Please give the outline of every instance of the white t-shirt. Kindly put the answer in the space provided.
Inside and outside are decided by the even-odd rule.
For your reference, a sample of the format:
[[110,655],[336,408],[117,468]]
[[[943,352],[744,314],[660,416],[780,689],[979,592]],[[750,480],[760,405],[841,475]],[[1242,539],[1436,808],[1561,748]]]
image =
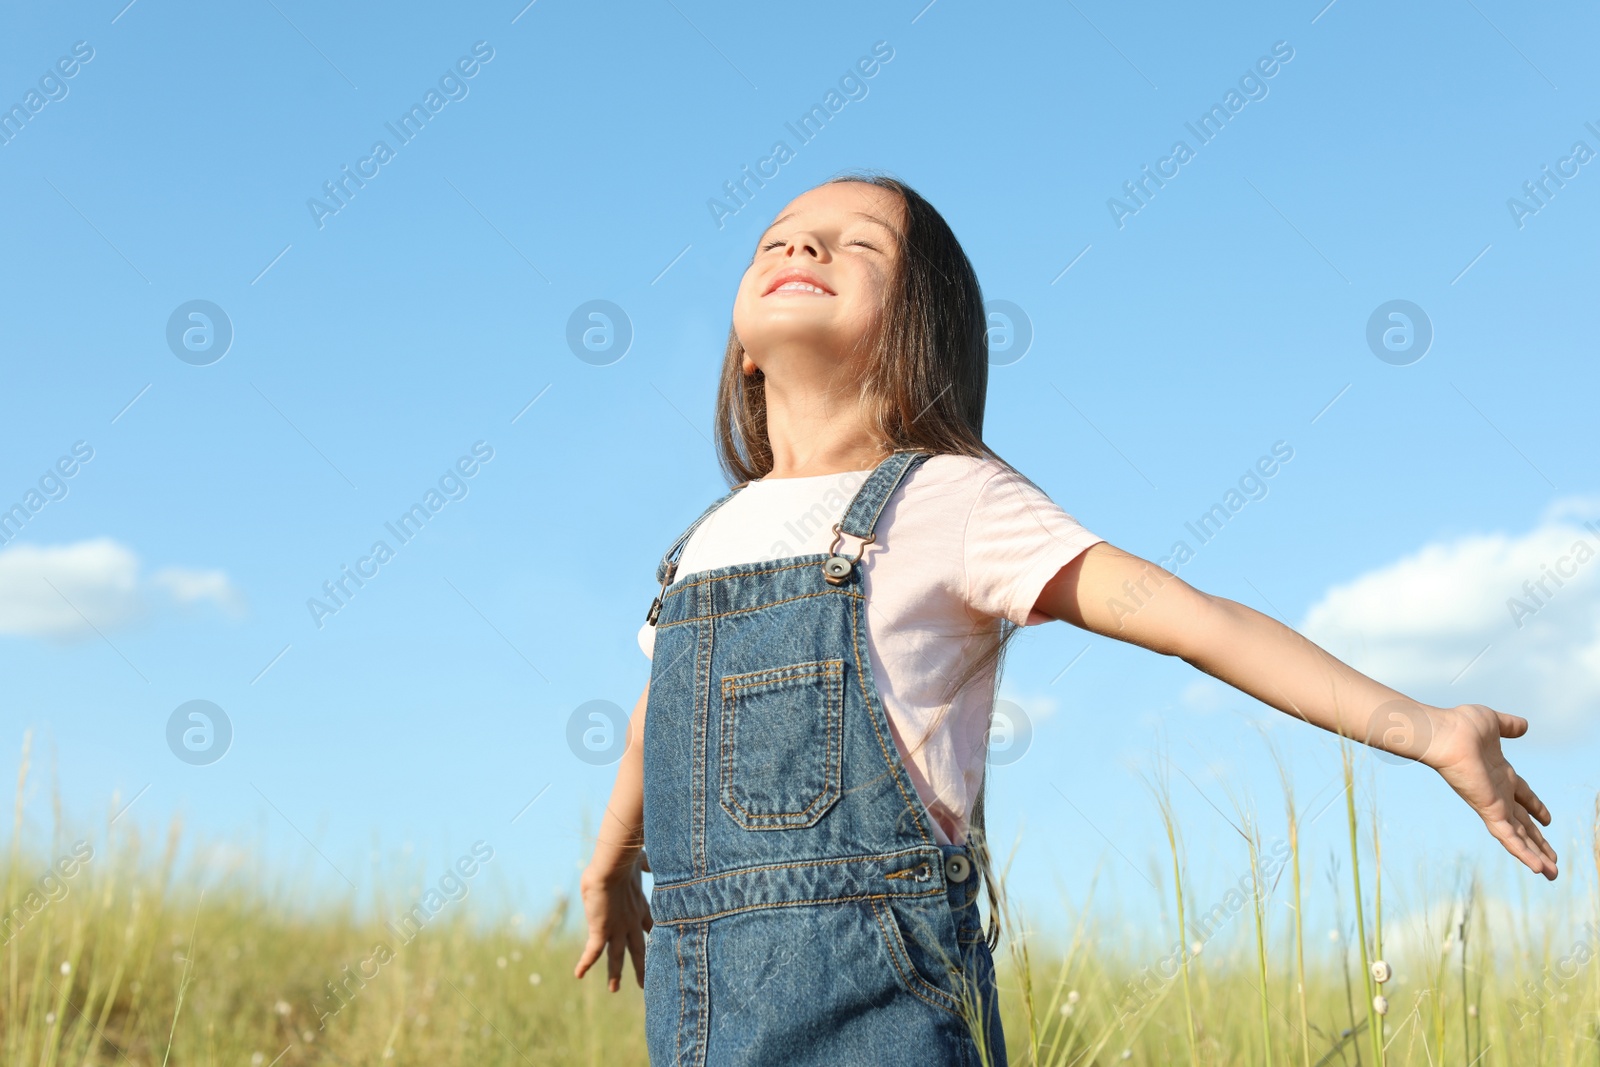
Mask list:
[[[1031,484],[992,459],[943,454],[931,457],[905,477],[887,502],[861,561],[870,664],[898,749],[942,843],[965,843],[970,809],[983,780],[994,677],[992,667],[966,685],[940,721],[948,686],[999,638],[1001,617],[1026,626],[1051,619],[1034,608],[1041,590],[1059,570],[1100,539]],[[837,523],[870,470],[808,477],[756,480],[740,490],[694,530],[680,557],[674,580],[707,569],[829,551]],[[646,656],[653,651],[654,627],[647,622],[638,634]],[[846,537],[845,551],[853,555],[859,540]]]

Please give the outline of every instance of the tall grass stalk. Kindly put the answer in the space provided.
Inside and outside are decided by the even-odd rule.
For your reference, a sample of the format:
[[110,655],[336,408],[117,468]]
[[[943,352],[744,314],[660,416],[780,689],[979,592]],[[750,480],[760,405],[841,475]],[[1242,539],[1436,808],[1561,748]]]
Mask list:
[[[1600,793],[1597,793],[1591,825],[1591,855],[1596,874],[1595,891],[1595,908],[1593,921],[1596,929],[1600,929]],[[1600,980],[1592,980],[1591,984],[1595,993],[1593,1036],[1596,1049],[1600,1051]]]
[[[18,898],[17,881],[21,868],[21,847],[25,789],[30,763],[32,730],[24,732],[16,793],[10,859],[7,872],[5,905],[9,908]],[[20,952],[9,952],[7,1019],[11,1024],[6,1027],[6,1062],[12,1064],[20,1062],[18,1045],[23,1035],[14,1023],[20,1016]]]
[[1300,857],[1299,825],[1293,787],[1286,765],[1276,747],[1267,738],[1267,746],[1279,774],[1284,800],[1288,841],[1291,857],[1293,915],[1296,991],[1299,1010],[1299,1028],[1303,1067],[1311,1067],[1309,1015],[1307,1005]]
[[1448,1023],[1444,994],[1448,967],[1448,950],[1453,941],[1451,933],[1453,914],[1446,912],[1442,941],[1438,946],[1431,943],[1431,936],[1426,943],[1432,951],[1430,955],[1429,989],[1432,993],[1431,1006],[1432,1026],[1434,1041],[1439,1057],[1443,1057]]
[[[1377,799],[1376,773],[1371,778],[1372,845],[1374,854],[1374,959],[1384,961],[1382,905],[1382,866],[1381,839],[1379,829],[1379,805]],[[1385,1028],[1386,1017],[1378,1014],[1372,1023],[1376,1036],[1376,1045],[1386,1056]],[[1383,991],[1374,978],[1374,988],[1379,994]],[[1380,1056],[1380,1065],[1384,1062]]]
[[1253,892],[1251,898],[1256,939],[1263,1052],[1265,1067],[1272,1067],[1272,1040],[1268,994],[1267,948],[1264,924],[1264,907],[1267,888],[1261,873],[1259,828],[1254,819],[1247,815],[1244,822],[1251,869]]
[[202,890],[196,909],[195,919],[184,957],[184,969],[178,987],[172,1022],[162,1063],[165,1067],[170,1059],[173,1039],[176,1034],[178,1021],[192,978],[192,971],[197,945],[196,936],[200,912],[204,899],[204,890]]
[[[1028,1025],[1029,1050],[1032,1060],[1036,1062],[1040,1056],[1041,1038],[1038,1027],[1028,942],[1029,931],[1007,904],[1004,910],[1003,918],[1008,929],[1013,931],[1010,948],[1013,957],[1020,969],[1020,983],[1023,995],[1025,1019]],[[1007,900],[1003,891],[1005,874],[1009,869],[1020,840],[1013,845],[1012,853],[998,879],[1001,888],[1000,899]],[[980,1040],[978,1044],[981,1059],[987,1067],[987,1041]]]
[[1159,806],[1172,858],[1179,946],[1182,974],[1186,1022],[1185,1032],[1191,1067],[1199,1067],[1198,1047],[1190,977],[1187,925],[1185,918],[1180,840],[1168,780],[1159,770],[1152,785]]
[[1468,990],[1468,959],[1469,937],[1476,895],[1476,879],[1470,879],[1457,932],[1461,954],[1460,975],[1462,1032],[1463,1036],[1463,1054],[1468,1063],[1473,1061],[1470,1023],[1472,1002]]
[[1252,888],[1250,899],[1256,944],[1258,977],[1257,994],[1260,1011],[1261,1036],[1265,1067],[1272,1067],[1272,1044],[1265,922],[1265,907],[1268,890],[1262,873],[1259,823],[1251,805],[1225,784],[1224,788],[1239,820],[1234,827],[1246,844]]
[[[1068,1062],[1067,1058],[1077,1044],[1081,1030],[1081,1018],[1061,1012],[1061,1006],[1068,1003],[1069,981],[1079,970],[1088,947],[1088,941],[1085,935],[1102,866],[1098,863],[1091,877],[1084,904],[1073,927],[1071,940],[1061,959],[1047,1012],[1054,1012],[1054,1016],[1046,1025],[1042,1044],[1050,1049],[1048,1059],[1043,1061],[1050,1067],[1058,1067]],[[1034,1054],[1036,1062],[1040,1062],[1040,1053],[1037,1049]],[[1052,1035],[1052,1027],[1057,1029]]]
[[1374,1001],[1376,994],[1366,936],[1364,909],[1359,873],[1358,828],[1355,798],[1354,758],[1350,740],[1341,734],[1340,743],[1343,778],[1347,804],[1347,818],[1351,855],[1354,904],[1363,980],[1367,998],[1366,1003],[1367,1021],[1374,1062],[1380,1067],[1384,1064],[1384,1050],[1380,1035]]

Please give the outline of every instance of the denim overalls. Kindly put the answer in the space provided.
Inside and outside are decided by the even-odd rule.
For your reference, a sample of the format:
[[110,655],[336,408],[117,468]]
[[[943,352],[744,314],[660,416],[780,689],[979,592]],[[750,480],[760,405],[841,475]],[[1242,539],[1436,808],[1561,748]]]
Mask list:
[[[930,455],[900,450],[869,474],[836,529],[832,552],[717,568],[673,580],[677,556],[696,526],[739,489],[714,502],[670,547],[657,569],[663,592],[650,609],[656,630],[644,741],[644,842],[654,877],[644,990],[647,1040],[652,1067],[855,1067],[1005,1064],[992,961],[975,902],[982,880],[966,847],[940,845],[894,743],[868,658],[860,560],[885,504],[904,476]],[[854,556],[840,554],[845,534],[861,542]]]

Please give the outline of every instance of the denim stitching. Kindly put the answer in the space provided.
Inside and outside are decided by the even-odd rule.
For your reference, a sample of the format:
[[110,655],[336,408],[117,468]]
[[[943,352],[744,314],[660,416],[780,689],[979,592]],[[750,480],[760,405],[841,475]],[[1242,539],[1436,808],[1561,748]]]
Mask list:
[[686,1016],[686,993],[684,985],[684,968],[682,954],[683,931],[672,931],[675,953],[677,961],[677,975],[680,994],[680,1013],[675,1036],[676,1049],[675,1064],[681,1065],[683,1061],[683,1055],[682,1051],[684,1031],[684,1020]]
[[[823,660],[809,661],[778,667],[723,676],[722,683],[724,690],[752,687],[829,674],[843,674],[844,662],[842,658],[835,657]],[[810,667],[822,668],[809,674],[788,676],[787,672]],[[747,681],[735,681],[740,679],[750,679]]]
[[745,577],[750,577],[781,572],[785,570],[800,569],[816,565],[812,561],[815,557],[826,556],[826,553],[814,553],[804,557],[808,562],[789,564],[757,571],[740,571],[716,577],[700,578],[690,581],[685,581],[675,589],[671,589],[663,598],[663,604],[669,598],[691,588],[716,582]]
[[915,867],[889,873],[883,876],[889,879],[912,878],[920,881],[931,877],[931,863],[925,861]]
[[[888,921],[893,927],[893,933],[889,928],[878,904],[874,900],[872,908],[889,956],[895,968],[910,991],[924,1001],[950,1012],[965,1022],[965,1018],[958,1009],[942,1002],[946,998],[956,1000],[951,995],[931,984],[916,970],[907,951],[897,923],[891,912]],[[919,986],[931,993],[937,994],[938,1000],[933,999],[918,990]],[[900,957],[901,952],[905,952],[904,967]]]
[[657,631],[670,627],[688,623],[749,613],[778,605],[812,597],[831,596],[845,596],[857,599],[865,599],[861,594],[847,590],[831,590],[803,594],[719,613],[713,613],[657,624]]
[[[722,807],[744,829],[783,829],[814,824],[839,796],[841,791],[844,689],[842,683],[844,660],[835,658],[723,677],[722,755]],[[777,685],[812,678],[824,678],[827,716],[823,790],[798,812],[754,813],[734,797],[733,786],[736,775],[736,745],[733,740],[739,690]],[[780,825],[776,827],[753,826],[749,823],[803,818],[820,803],[824,808],[806,822]],[[784,672],[821,665],[825,670],[801,675],[792,675]],[[751,680],[733,685],[738,677]]]
[[[874,495],[878,496],[876,508],[865,523],[865,533],[853,535],[860,537],[872,535],[881,516],[889,501],[907,476],[927,459],[935,454],[919,450],[899,450],[875,469],[867,481],[878,477],[880,470],[884,472],[881,480],[890,483],[880,491],[874,486]],[[840,526],[850,533],[849,519],[861,499],[872,500],[864,492],[858,491],[857,498],[851,501]],[[898,472],[889,466],[900,451],[910,453],[911,458],[901,463]]]
[[913,857],[923,855],[922,851],[913,849],[885,855],[871,855],[796,861],[771,864],[760,864],[692,879],[680,880],[667,883],[659,882],[654,884],[653,891],[670,891],[680,888],[747,874],[788,869],[863,863],[876,863],[898,860],[900,856]]
[[[712,660],[713,627],[708,624],[697,628],[697,653],[694,676],[694,707],[692,754],[693,765],[691,769],[692,789],[690,829],[694,869],[702,874],[710,868],[706,855],[706,762],[709,722],[709,684]],[[707,609],[711,608],[709,587],[701,596]]]
[[709,1041],[709,1028],[708,1024],[710,989],[709,960],[709,924],[700,924],[698,938],[701,989],[699,1021],[699,1030],[697,1034],[697,1067],[704,1067],[708,1053]]
[[675,555],[683,548],[696,529],[714,512],[735,495],[740,485],[714,501],[686,528],[673,541],[659,562],[655,572],[658,582],[668,566],[675,566],[676,562]]
[[[936,944],[941,962],[949,973],[965,975],[965,964],[957,942],[954,954],[949,951],[949,945],[959,940],[959,925],[954,914],[948,906],[948,895],[942,908],[935,905],[934,916],[928,917],[932,923],[918,922],[917,929]],[[959,1002],[959,996],[951,995]],[[913,933],[913,938],[921,935]]]
[[689,916],[680,919],[656,920],[656,925],[677,926],[705,922],[730,915],[759,910],[837,903],[860,900],[876,900],[896,897],[912,899],[929,896],[942,891],[937,888],[919,893],[893,894],[860,894],[828,898],[784,901],[747,905],[706,914]]

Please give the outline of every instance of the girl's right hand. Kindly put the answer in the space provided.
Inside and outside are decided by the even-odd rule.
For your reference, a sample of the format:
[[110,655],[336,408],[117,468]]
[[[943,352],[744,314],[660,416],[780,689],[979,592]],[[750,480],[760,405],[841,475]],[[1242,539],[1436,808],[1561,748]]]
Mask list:
[[603,948],[607,953],[608,988],[612,993],[619,990],[625,955],[632,954],[638,985],[644,986],[645,934],[653,928],[653,922],[642,886],[641,871],[650,871],[648,859],[642,848],[633,863],[622,869],[587,867],[580,879],[580,890],[588,924],[588,939],[574,972],[576,978],[581,979],[598,958]]
[[1434,768],[1483,820],[1489,831],[1512,855],[1534,871],[1553,881],[1558,877],[1558,856],[1539,828],[1551,824],[1551,812],[1505,758],[1500,739],[1522,737],[1529,729],[1529,720],[1476,704],[1466,704],[1447,709],[1429,709],[1430,742],[1422,761]]

